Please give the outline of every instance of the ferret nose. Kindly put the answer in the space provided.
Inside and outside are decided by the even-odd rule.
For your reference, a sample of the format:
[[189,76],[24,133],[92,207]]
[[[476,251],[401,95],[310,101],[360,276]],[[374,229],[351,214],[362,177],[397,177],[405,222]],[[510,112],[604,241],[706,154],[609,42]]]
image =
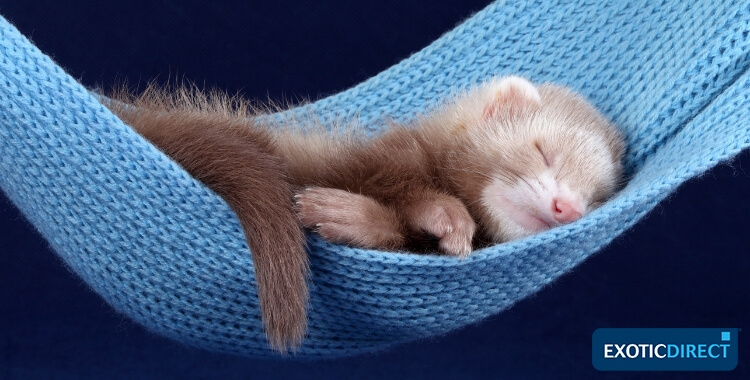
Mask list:
[[555,220],[561,223],[569,223],[574,221],[580,218],[582,214],[576,206],[572,203],[568,201],[555,198],[553,201],[553,212]]

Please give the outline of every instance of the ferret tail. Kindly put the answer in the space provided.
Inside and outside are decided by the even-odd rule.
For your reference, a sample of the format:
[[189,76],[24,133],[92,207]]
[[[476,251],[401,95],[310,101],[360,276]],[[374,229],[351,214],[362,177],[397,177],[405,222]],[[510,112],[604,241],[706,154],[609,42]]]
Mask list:
[[282,353],[299,348],[307,330],[307,318],[309,265],[305,247],[305,235],[294,208],[294,194],[283,161],[272,153],[273,138],[268,132],[254,124],[243,112],[233,111],[226,104],[227,98],[216,98],[212,100],[207,96],[185,91],[176,95],[166,91],[160,92],[152,88],[137,98],[114,96],[114,102],[104,101],[106,105],[124,121],[224,199],[237,215],[242,227],[252,255],[263,323],[267,339],[272,348]]

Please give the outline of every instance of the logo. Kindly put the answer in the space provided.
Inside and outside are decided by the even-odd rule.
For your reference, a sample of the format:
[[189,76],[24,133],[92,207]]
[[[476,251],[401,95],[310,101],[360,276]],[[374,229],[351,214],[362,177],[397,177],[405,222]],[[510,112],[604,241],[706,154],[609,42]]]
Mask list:
[[738,328],[601,328],[594,331],[592,338],[592,364],[597,370],[604,371],[731,371],[738,365]]

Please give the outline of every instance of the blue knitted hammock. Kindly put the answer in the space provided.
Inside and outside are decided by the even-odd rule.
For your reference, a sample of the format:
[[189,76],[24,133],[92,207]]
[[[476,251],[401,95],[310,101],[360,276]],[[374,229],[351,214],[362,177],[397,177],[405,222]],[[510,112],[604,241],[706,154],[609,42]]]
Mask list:
[[[313,235],[309,239],[312,273],[308,337],[295,356],[302,358],[341,356],[376,350],[400,342],[441,334],[500,312],[563,275],[635,223],[681,183],[750,146],[750,53],[750,5],[741,1],[657,1],[528,0],[492,4],[420,52],[354,88],[302,108],[328,121],[357,116],[367,128],[377,133],[384,115],[403,120],[430,107],[453,91],[470,86],[496,74],[521,73],[536,82],[551,81],[571,86],[584,94],[626,132],[628,144],[626,163],[631,178],[626,188],[607,204],[575,223],[525,239],[481,249],[467,259],[355,249],[328,243]],[[116,309],[156,333],[209,350],[252,356],[271,355],[261,328],[252,262],[239,223],[227,204],[110,113],[90,93],[41,52],[5,20],[0,18],[0,183],[3,190],[49,242],[68,266]],[[273,116],[283,120],[290,112]]]

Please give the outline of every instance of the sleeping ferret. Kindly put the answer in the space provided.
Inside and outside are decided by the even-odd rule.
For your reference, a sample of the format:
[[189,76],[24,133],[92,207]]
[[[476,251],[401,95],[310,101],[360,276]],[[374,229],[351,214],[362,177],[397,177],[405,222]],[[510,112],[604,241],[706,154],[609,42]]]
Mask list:
[[619,131],[580,96],[566,88],[550,84],[537,86],[519,77],[496,78],[451,99],[407,125],[394,124],[372,139],[359,134],[270,127],[254,117],[258,113],[245,101],[216,93],[208,95],[189,89],[148,89],[138,97],[121,90],[103,101],[115,114],[223,198],[238,216],[252,254],[264,327],[270,346],[282,353],[299,346],[306,332],[307,280],[309,273],[303,226],[313,229],[329,241],[361,247],[393,250],[436,251],[460,257],[468,255],[476,244],[512,240],[577,220],[612,195],[620,182],[624,141]]

